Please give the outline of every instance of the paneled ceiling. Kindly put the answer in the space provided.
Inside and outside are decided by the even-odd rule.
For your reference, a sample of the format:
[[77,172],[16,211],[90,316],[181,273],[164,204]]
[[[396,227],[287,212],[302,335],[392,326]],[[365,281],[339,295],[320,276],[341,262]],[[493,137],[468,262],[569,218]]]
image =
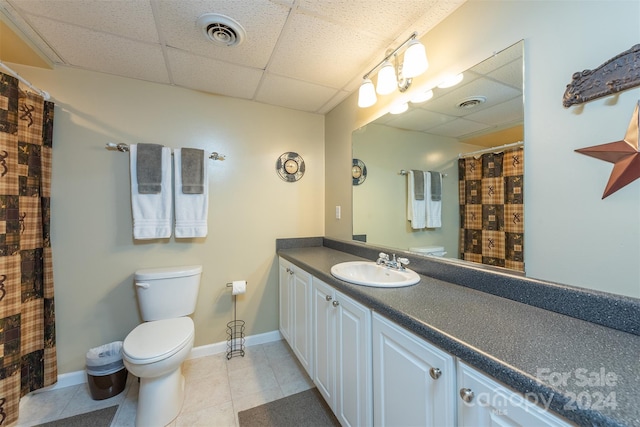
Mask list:
[[[0,0],[0,11],[25,40],[36,47],[55,66],[66,66],[181,87],[310,112],[325,114],[358,89],[363,74],[381,60],[388,48],[395,48],[415,30],[421,36],[453,12],[466,0]],[[204,13],[219,13],[234,19],[246,30],[246,38],[240,45],[233,47],[220,46],[207,39],[196,21]]]

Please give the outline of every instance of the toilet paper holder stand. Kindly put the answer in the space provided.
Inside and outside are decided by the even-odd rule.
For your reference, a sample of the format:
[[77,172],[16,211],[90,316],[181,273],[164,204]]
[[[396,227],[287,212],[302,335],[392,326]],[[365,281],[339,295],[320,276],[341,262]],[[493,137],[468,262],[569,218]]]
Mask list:
[[[237,313],[236,305],[237,295],[232,295],[234,316],[233,320],[227,323],[227,352],[226,356],[228,360],[235,356],[240,356],[244,357],[245,353],[244,347],[245,339],[244,332],[245,324],[244,320],[237,320]],[[227,283],[225,287],[231,288],[234,283]]]

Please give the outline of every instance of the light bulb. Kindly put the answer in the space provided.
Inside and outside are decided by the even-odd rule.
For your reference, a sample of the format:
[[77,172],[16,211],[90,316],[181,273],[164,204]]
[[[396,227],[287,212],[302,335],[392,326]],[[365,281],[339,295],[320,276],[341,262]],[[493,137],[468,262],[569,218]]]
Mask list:
[[383,64],[383,65],[378,74],[377,85],[376,90],[378,94],[382,95],[386,95],[394,92],[397,86],[397,80],[394,67],[390,62],[386,61]]
[[391,107],[389,112],[392,114],[400,114],[408,110],[408,103],[399,103],[401,104],[396,104]]
[[359,90],[358,105],[360,108],[364,108],[372,106],[376,103],[377,99],[374,86],[370,79],[365,79],[361,85]]
[[414,39],[409,44],[404,56],[404,60],[402,70],[403,76],[406,78],[413,78],[418,76],[426,71],[429,65],[426,54],[425,48],[418,40]]
[[428,90],[423,92],[419,93],[410,99],[411,102],[415,104],[426,102],[432,98],[434,94],[432,90]]

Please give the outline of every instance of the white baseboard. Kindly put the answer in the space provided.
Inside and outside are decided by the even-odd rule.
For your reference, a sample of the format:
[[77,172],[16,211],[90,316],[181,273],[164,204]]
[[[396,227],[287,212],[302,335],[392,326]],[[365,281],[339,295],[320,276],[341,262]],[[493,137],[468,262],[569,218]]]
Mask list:
[[[72,372],[58,375],[58,380],[54,385],[37,390],[33,392],[35,394],[67,387],[82,384],[87,382],[86,370]],[[194,359],[209,356],[227,351],[227,341],[226,341],[195,347],[194,347],[187,359]],[[253,346],[281,340],[282,336],[278,330],[261,334],[245,337],[245,346],[249,347]]]

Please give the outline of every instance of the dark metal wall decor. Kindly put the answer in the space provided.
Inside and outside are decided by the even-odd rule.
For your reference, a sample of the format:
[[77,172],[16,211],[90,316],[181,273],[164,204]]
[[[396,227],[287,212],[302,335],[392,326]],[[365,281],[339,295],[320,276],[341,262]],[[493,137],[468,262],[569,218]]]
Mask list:
[[640,104],[640,100],[636,105],[632,118],[623,140],[613,142],[575,150],[577,152],[615,164],[602,197],[603,199],[625,186],[640,178],[640,161],[639,138],[640,118],[639,114]]
[[362,184],[365,180],[367,176],[367,170],[366,166],[362,160],[354,158],[352,164],[352,185],[358,185]]
[[294,152],[285,152],[277,159],[276,166],[276,170],[281,179],[288,182],[294,182],[299,180],[305,174],[305,163],[301,156]]
[[598,67],[592,70],[586,70],[574,73],[572,77],[572,81],[568,84],[563,97],[563,106],[567,108],[574,105],[586,102],[638,86],[640,86],[640,44],[636,44],[631,48],[610,59]]

